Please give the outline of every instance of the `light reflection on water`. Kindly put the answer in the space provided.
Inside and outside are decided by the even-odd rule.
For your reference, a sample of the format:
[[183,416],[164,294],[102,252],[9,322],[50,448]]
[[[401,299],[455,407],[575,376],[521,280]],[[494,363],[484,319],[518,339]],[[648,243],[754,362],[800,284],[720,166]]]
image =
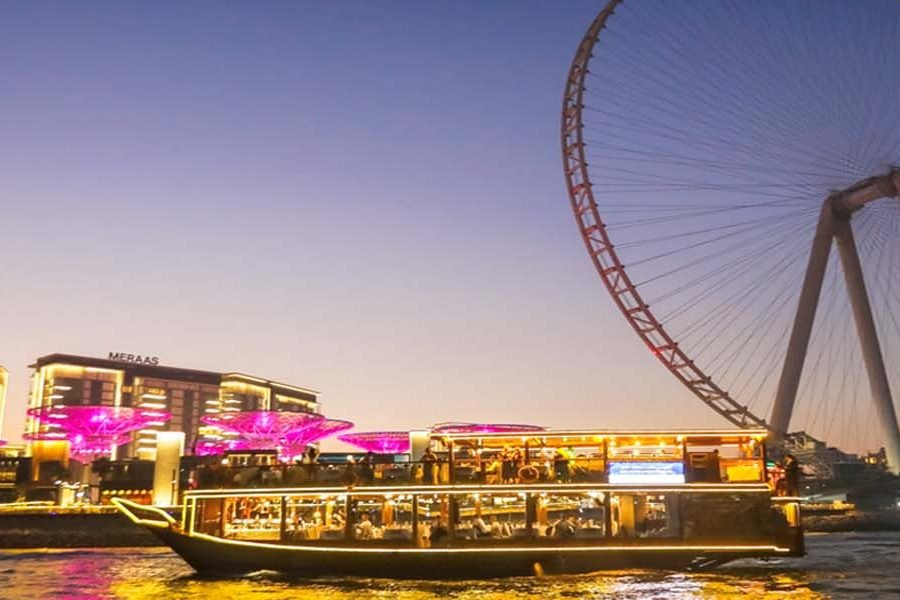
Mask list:
[[7,598],[125,598],[137,600],[181,599],[185,600],[242,598],[249,600],[314,599],[359,600],[363,598],[413,600],[436,598],[459,600],[516,600],[528,598],[655,599],[736,598],[863,598],[900,597],[900,533],[809,535],[807,542],[809,554],[806,558],[771,562],[746,561],[704,573],[680,573],[636,570],[576,576],[530,577],[494,580],[438,582],[324,578],[312,580],[291,579],[272,572],[234,579],[204,579],[194,576],[190,568],[167,550],[159,548],[16,551],[0,551],[0,596]]

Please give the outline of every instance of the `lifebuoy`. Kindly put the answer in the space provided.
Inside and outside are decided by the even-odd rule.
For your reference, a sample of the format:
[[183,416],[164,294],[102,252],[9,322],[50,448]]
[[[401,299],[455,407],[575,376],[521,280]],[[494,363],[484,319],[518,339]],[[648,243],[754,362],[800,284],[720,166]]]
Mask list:
[[519,469],[518,474],[520,480],[525,483],[531,483],[536,481],[540,478],[540,473],[536,467],[529,465],[525,465]]

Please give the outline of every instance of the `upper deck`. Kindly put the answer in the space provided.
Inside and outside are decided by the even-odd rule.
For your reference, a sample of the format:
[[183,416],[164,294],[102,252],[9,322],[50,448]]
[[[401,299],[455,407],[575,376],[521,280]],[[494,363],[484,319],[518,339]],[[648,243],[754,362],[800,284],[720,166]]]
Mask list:
[[712,484],[727,485],[766,483],[766,430],[546,430],[521,433],[499,432],[446,432],[425,434],[410,454],[394,455],[367,454],[347,457],[340,461],[285,464],[277,462],[274,454],[233,453],[220,464],[199,467],[191,475],[193,489],[322,487],[471,486],[507,486],[512,485],[567,486],[590,485],[616,486]]

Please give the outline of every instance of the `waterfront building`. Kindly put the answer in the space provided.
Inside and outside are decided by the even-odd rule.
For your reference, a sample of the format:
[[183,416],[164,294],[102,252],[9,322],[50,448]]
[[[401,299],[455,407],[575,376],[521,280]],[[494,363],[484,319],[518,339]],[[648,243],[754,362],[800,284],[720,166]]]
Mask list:
[[[315,413],[319,411],[318,391],[236,372],[216,372],[160,365],[158,358],[111,352],[107,359],[63,354],[50,354],[38,358],[33,365],[29,409],[78,405],[119,406],[166,411],[171,414],[171,420],[153,422],[133,434],[129,442],[117,448],[115,458],[154,459],[157,431],[179,431],[185,433],[185,450],[189,453],[199,444],[220,440],[229,435],[215,427],[206,426],[201,421],[202,416],[251,410]],[[31,414],[27,417],[26,432],[32,438],[47,430],[50,424],[42,423],[39,415]],[[31,445],[32,455],[40,443]]]
[[1,433],[4,421],[4,414],[8,383],[8,371],[0,364],[0,431]]

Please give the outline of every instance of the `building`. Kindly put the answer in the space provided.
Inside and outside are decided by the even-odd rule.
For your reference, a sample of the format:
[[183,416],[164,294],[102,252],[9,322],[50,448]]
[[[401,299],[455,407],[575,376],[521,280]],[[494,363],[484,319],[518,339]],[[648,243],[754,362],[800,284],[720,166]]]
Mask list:
[[0,364],[0,432],[2,432],[4,421],[4,414],[8,384],[8,371]]
[[[33,369],[29,402],[30,409],[64,405],[100,405],[160,409],[171,413],[171,420],[154,422],[132,435],[132,442],[117,449],[116,458],[154,459],[156,431],[181,431],[185,433],[185,448],[189,452],[200,443],[228,437],[216,428],[204,426],[200,421],[203,415],[252,410],[319,412],[318,391],[235,372],[222,373],[159,365],[159,358],[111,352],[106,359],[64,354],[52,354],[40,357],[29,367]],[[47,428],[38,417],[28,415],[25,433],[35,434]]]

